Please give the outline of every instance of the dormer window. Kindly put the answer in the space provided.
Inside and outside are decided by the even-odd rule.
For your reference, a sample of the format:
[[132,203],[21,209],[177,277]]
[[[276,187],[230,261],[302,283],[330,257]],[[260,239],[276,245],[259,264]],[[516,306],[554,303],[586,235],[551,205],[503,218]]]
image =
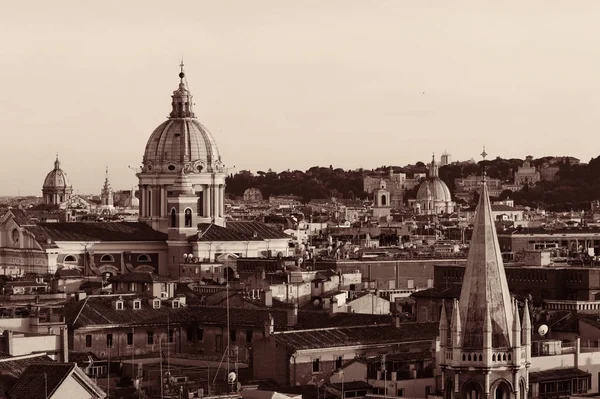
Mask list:
[[124,302],[122,300],[119,300],[115,301],[115,309],[118,310],[123,310],[124,308]]
[[173,308],[179,308],[180,306],[180,302],[177,300],[173,300],[172,305]]
[[138,299],[137,299],[133,301],[133,309],[137,309],[135,310],[141,309],[141,301]]
[[160,309],[161,307],[161,301],[158,299],[154,299],[153,302],[153,308],[156,309]]
[[140,262],[150,262],[151,260],[149,255],[145,254],[141,254],[137,257],[137,261]]

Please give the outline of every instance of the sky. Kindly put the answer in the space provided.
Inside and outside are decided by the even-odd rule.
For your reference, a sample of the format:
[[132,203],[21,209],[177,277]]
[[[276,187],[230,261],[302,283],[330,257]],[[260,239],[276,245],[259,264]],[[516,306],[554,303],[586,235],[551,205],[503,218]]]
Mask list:
[[5,3],[0,18],[0,149],[0,195],[40,195],[44,177],[52,168],[57,152],[75,193],[100,193],[108,165],[113,189],[128,189],[138,183],[130,166],[139,168],[148,136],[170,113],[170,95],[177,88],[180,58],[184,57],[187,80],[194,97],[196,116],[215,136],[223,161],[230,171],[305,169],[318,165],[351,169],[425,162],[447,150],[453,160],[478,159],[484,144],[489,158],[558,155],[573,155],[586,162],[600,154],[597,130],[600,120],[600,2],[593,0],[462,1],[406,0],[256,0],[100,1],[34,0]]

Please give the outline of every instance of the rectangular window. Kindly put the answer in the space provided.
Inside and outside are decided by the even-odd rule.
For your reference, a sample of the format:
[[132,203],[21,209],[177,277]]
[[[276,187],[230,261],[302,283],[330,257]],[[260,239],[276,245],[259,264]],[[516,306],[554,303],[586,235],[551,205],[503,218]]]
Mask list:
[[320,371],[320,359],[318,358],[316,358],[312,360],[312,372],[315,373],[319,373]]
[[399,388],[397,391],[397,396],[399,397],[403,397],[404,395],[404,388]]
[[340,356],[336,358],[335,363],[335,369],[341,369],[343,360],[343,358],[344,357]]
[[235,329],[231,329],[233,330],[230,330],[230,342],[231,342],[235,343],[236,341],[237,335],[237,331]]
[[194,331],[195,331],[193,327],[188,327],[186,331],[187,341],[189,343],[194,342]]
[[112,348],[113,346],[113,335],[111,334],[107,334],[106,337],[106,344],[107,348]]
[[88,334],[88,335],[85,336],[86,347],[88,348],[92,346],[92,336]]
[[247,343],[251,343],[253,338],[253,330],[247,330],[246,333],[246,341]]
[[117,310],[123,310],[123,302],[120,301],[116,303],[116,306]]
[[169,343],[173,343],[174,341],[174,330],[170,329],[168,331],[168,341]]
[[133,340],[133,334],[134,333],[131,332],[127,333],[127,346],[132,346],[134,341]]
[[433,288],[434,281],[432,280],[434,279],[427,279],[427,288]]
[[220,353],[222,350],[222,336],[221,334],[217,334],[216,336],[215,334],[215,349],[217,353]]
[[407,288],[410,289],[414,289],[414,280],[410,279],[407,282]]
[[147,344],[149,345],[153,345],[154,343],[154,335],[153,331],[147,331]]
[[196,342],[203,342],[203,328],[197,328],[196,331]]
[[141,309],[141,302],[139,301],[134,301],[133,304],[133,309]]

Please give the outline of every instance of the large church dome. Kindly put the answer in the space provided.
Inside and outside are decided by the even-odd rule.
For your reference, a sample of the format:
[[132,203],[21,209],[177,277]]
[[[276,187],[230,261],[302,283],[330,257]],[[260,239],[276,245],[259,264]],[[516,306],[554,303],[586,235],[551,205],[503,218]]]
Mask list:
[[46,176],[44,180],[43,187],[45,189],[54,189],[56,188],[65,189],[70,187],[66,174],[60,167],[60,162],[57,155],[54,165],[54,169],[49,172]]
[[451,194],[449,189],[445,182],[442,181],[439,177],[435,176],[436,177],[429,177],[422,183],[417,192],[416,199],[421,200],[433,199],[435,201],[451,201]]
[[178,173],[183,169],[187,173],[210,172],[220,169],[221,165],[221,157],[215,140],[210,132],[197,120],[193,111],[192,95],[187,86],[183,69],[179,75],[180,81],[178,89],[173,92],[172,99],[172,110],[167,121],[159,125],[151,135],[147,143],[143,159],[143,171],[149,173]]

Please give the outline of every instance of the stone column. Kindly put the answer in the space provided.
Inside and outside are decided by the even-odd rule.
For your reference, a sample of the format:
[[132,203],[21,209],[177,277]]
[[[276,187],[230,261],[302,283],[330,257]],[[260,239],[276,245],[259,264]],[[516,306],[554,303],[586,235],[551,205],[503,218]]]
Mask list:
[[210,184],[205,186],[206,207],[205,217],[211,217],[212,214],[211,209],[211,198],[212,192]]
[[165,212],[166,206],[166,190],[165,186],[162,186],[160,190],[161,200],[160,205],[159,216],[161,217],[165,217],[166,215],[166,210]]
[[225,187],[224,185],[220,185],[220,196],[221,200],[220,205],[220,216],[223,217],[224,217],[224,207],[225,191]]

